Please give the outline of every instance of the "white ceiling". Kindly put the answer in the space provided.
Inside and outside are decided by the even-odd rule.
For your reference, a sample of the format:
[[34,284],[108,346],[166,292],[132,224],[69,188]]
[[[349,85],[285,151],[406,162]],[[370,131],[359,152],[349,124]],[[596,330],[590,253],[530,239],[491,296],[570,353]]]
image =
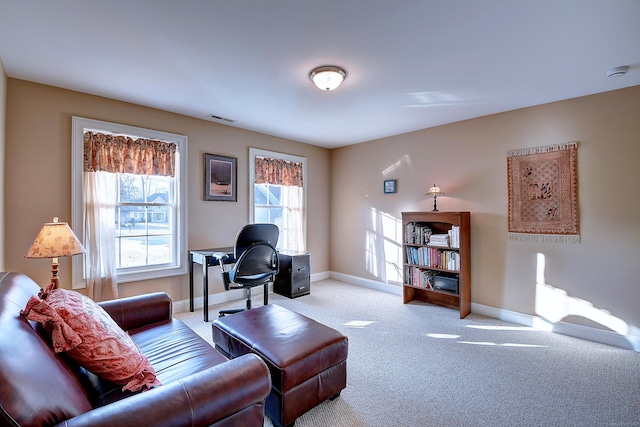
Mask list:
[[[640,84],[640,0],[161,0],[0,0],[0,56],[8,76],[117,99],[208,120],[211,114],[234,120],[233,126],[325,147],[338,147],[486,115]],[[307,76],[312,68],[322,65],[339,65],[347,70],[347,79],[336,91],[325,93],[314,87]],[[606,78],[605,69],[626,64],[632,69],[622,78]]]

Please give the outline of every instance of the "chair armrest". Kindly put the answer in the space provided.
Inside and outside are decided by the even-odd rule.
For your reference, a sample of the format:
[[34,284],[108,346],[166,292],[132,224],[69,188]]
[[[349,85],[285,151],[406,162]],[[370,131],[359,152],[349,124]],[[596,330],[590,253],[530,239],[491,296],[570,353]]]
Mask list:
[[157,292],[142,295],[101,302],[99,304],[115,321],[120,327],[126,331],[148,325],[160,321],[172,319],[172,301],[169,295],[164,292]]
[[[238,416],[254,417],[258,414],[264,417],[264,403],[271,390],[271,380],[267,366],[260,358],[253,354],[247,354],[185,378],[118,401],[90,411],[70,419],[58,425],[72,427],[112,427],[169,426],[173,427],[186,426],[209,426],[255,405],[255,410]],[[241,425],[259,425],[245,420]]]
[[211,255],[217,259],[222,271],[225,271],[225,265],[226,265],[230,264],[229,260],[230,258],[228,254],[223,252],[216,252]]

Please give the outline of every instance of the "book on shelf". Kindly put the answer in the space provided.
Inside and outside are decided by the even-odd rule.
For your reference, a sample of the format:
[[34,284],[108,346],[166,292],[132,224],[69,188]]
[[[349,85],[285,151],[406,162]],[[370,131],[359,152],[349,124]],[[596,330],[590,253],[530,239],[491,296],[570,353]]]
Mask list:
[[416,223],[407,223],[405,230],[405,242],[408,244],[427,244],[432,232],[430,227]]
[[459,248],[460,246],[460,227],[458,226],[452,225],[452,228],[448,231],[450,246],[452,247]]
[[445,250],[435,247],[430,247],[422,246],[418,247],[414,246],[406,246],[407,263],[414,265],[423,266],[427,268],[435,268],[456,271],[460,271],[460,255],[457,251],[451,250]]
[[449,245],[449,234],[432,234],[429,239],[429,240],[428,244],[434,246],[448,247]]
[[432,271],[427,270],[416,267],[411,266],[407,266],[405,272],[405,280],[406,284],[412,286],[420,288],[425,289],[433,290],[435,275]]
[[452,225],[451,229],[445,234],[443,233],[434,234],[429,226],[418,223],[407,223],[405,230],[405,244],[428,245],[443,247],[450,247],[459,248],[460,244],[460,230],[459,226]]
[[442,252],[442,260],[440,268],[453,271],[460,271],[460,254],[456,251],[450,251],[446,250]]

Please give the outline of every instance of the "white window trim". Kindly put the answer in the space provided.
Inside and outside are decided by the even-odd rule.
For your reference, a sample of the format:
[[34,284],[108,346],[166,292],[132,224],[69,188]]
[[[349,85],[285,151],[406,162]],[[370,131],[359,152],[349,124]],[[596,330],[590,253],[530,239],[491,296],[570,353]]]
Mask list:
[[[188,270],[187,251],[188,246],[187,207],[187,166],[188,162],[187,143],[187,136],[108,122],[72,116],[72,228],[78,237],[80,241],[84,241],[83,217],[84,201],[83,203],[84,134],[85,130],[100,130],[118,134],[133,135],[145,138],[176,142],[178,147],[180,163],[177,167],[179,194],[177,214],[177,265],[168,268],[160,269],[155,268],[145,272],[121,273],[117,276],[118,283],[124,283],[186,274]],[[72,289],[80,289],[86,287],[83,268],[84,262],[84,256],[72,257]]]
[[306,159],[307,158],[288,154],[254,148],[249,148],[249,223],[255,223],[255,201],[254,197],[255,187],[255,158],[260,157],[280,159],[291,162],[302,163],[303,167],[303,201],[304,205],[303,210],[303,234],[305,245],[307,241],[307,172]]

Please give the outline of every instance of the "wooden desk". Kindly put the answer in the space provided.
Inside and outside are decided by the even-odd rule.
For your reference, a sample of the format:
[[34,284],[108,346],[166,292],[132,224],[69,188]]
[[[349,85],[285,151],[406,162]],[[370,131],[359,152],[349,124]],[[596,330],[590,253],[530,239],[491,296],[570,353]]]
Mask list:
[[203,295],[203,303],[204,321],[208,323],[208,293],[208,268],[212,266],[219,266],[219,258],[213,255],[218,252],[225,253],[230,257],[224,264],[230,264],[235,262],[234,253],[234,247],[222,247],[217,248],[198,250],[189,250],[189,285],[190,311],[194,313],[194,294],[193,271],[195,263],[202,265]]

